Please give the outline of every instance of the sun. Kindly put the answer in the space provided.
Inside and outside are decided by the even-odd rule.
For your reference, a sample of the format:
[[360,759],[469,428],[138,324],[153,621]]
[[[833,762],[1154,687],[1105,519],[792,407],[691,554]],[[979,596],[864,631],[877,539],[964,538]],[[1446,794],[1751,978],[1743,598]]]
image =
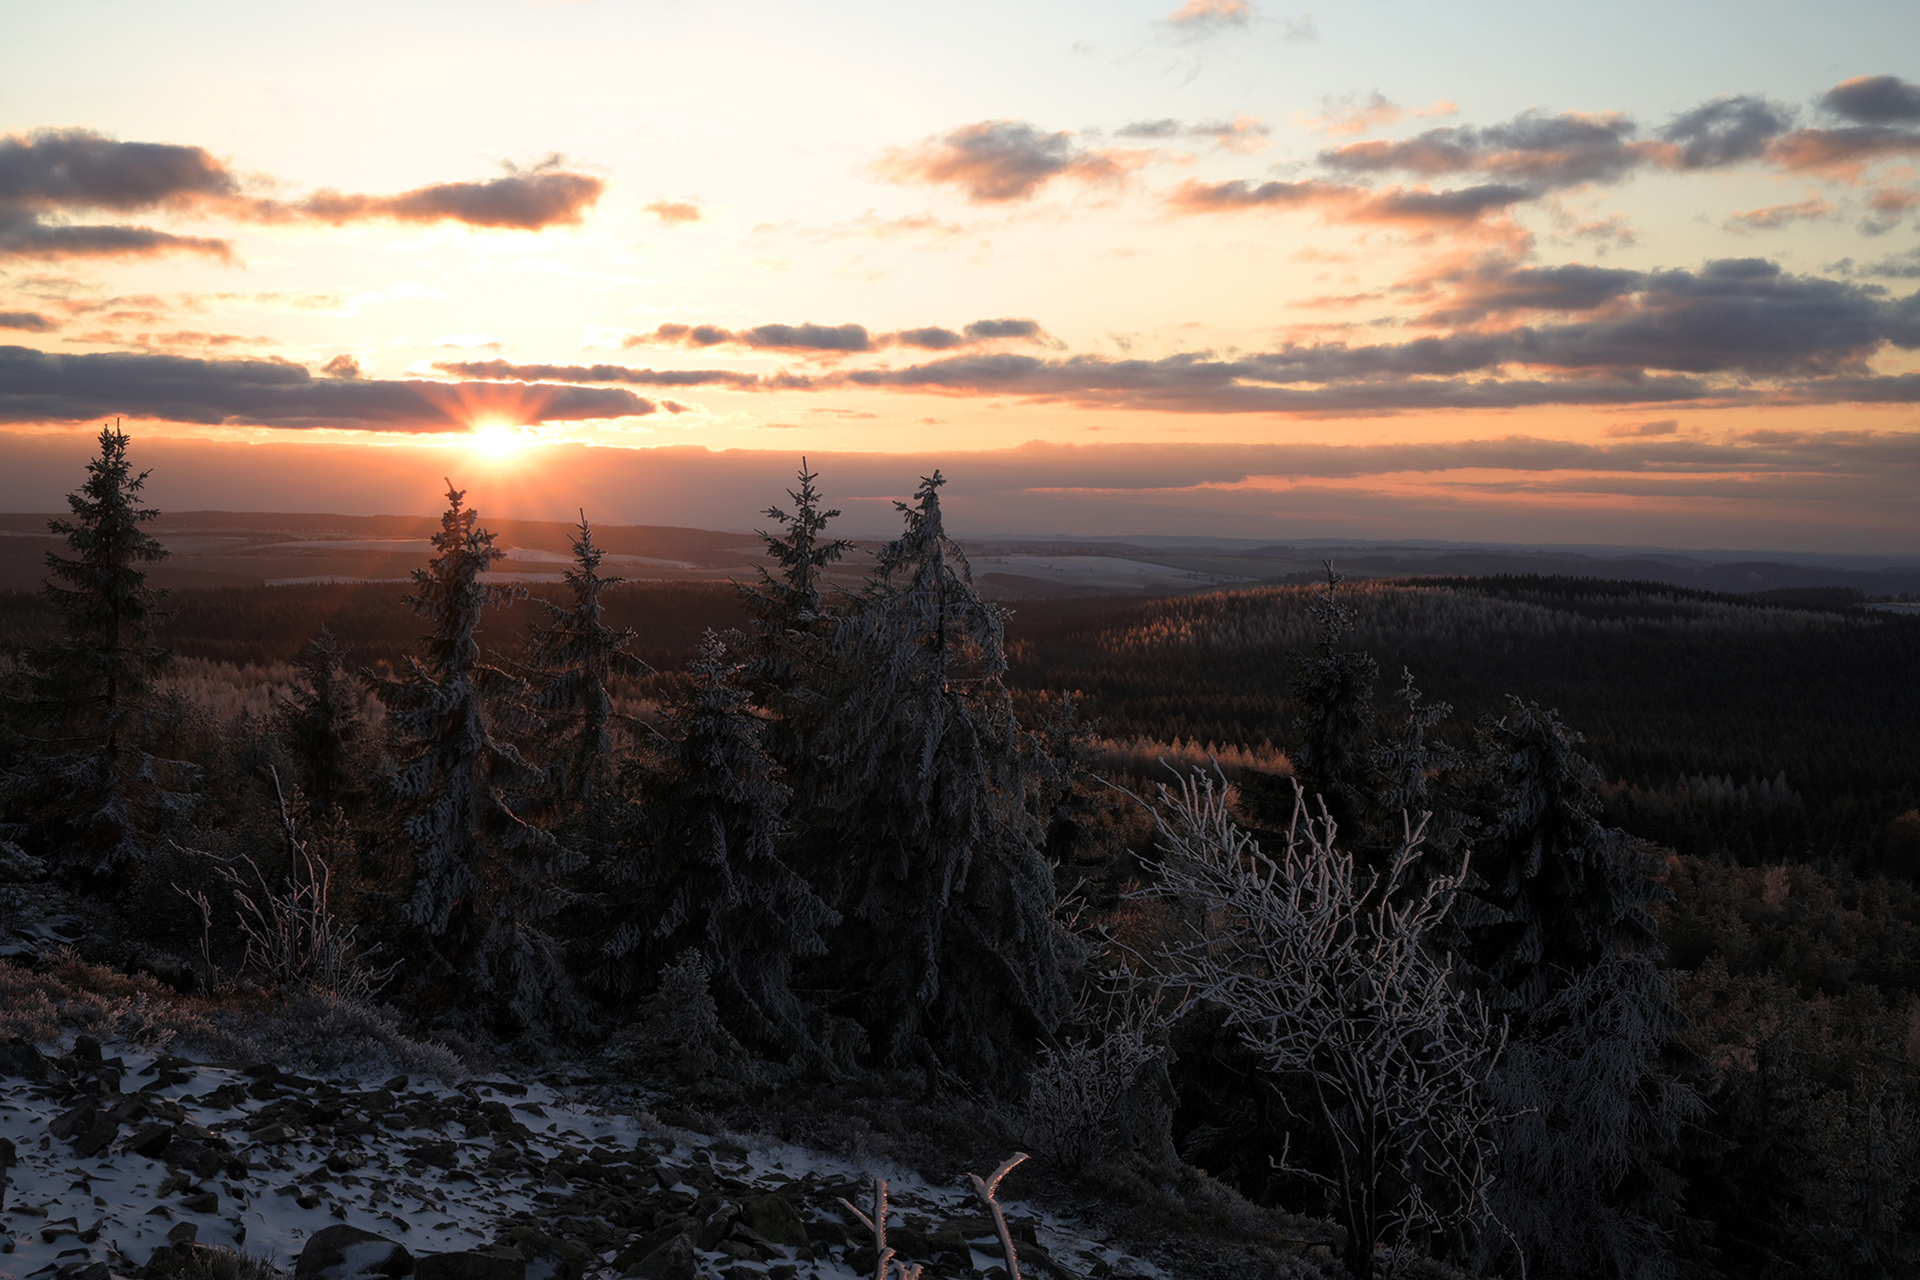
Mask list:
[[521,451],[529,442],[523,432],[517,428],[503,423],[494,422],[475,425],[471,432],[470,448],[481,456],[496,460],[510,457]]

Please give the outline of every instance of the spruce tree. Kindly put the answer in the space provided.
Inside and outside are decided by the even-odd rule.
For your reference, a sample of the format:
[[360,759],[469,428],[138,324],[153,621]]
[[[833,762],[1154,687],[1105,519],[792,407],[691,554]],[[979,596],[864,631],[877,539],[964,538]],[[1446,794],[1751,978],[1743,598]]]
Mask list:
[[906,529],[882,550],[875,576],[862,596],[834,617],[829,669],[817,676],[825,690],[803,732],[817,765],[812,794],[802,797],[817,836],[840,851],[831,898],[844,917],[833,946],[836,972],[844,976],[839,1008],[865,1025],[876,1058],[900,1065],[926,1060],[998,1088],[1013,1088],[1037,1039],[1057,1023],[1064,997],[1051,913],[1055,901],[1050,869],[1038,849],[1043,833],[1027,806],[1029,779],[1022,758],[1022,738],[1003,679],[1006,668],[1001,613],[975,592],[965,557],[943,530],[938,471],[900,508]]
[[402,915],[445,968],[419,977],[448,983],[459,967],[459,994],[508,1027],[549,1024],[572,1013],[557,947],[535,925],[557,907],[555,879],[569,865],[565,852],[549,833],[523,819],[513,794],[538,784],[539,774],[496,729],[489,705],[507,705],[521,693],[519,682],[499,667],[483,661],[477,636],[485,607],[513,597],[513,588],[481,582],[481,575],[504,554],[464,502],[464,492],[448,486],[448,508],[432,541],[436,554],[425,569],[415,570],[408,605],[432,625],[403,676],[375,680],[394,732],[399,766],[391,781],[404,812],[400,828],[411,859]]
[[344,665],[349,652],[325,626],[307,646],[298,665],[302,683],[275,709],[274,720],[284,745],[297,763],[299,783],[314,821],[327,822],[361,801],[366,728],[360,718],[354,680]]
[[646,803],[635,811],[628,858],[615,879],[621,919],[603,951],[622,987],[631,986],[692,949],[704,957],[714,998],[727,1027],[744,1040],[780,1056],[821,1066],[827,1058],[790,983],[796,959],[825,954],[822,931],[838,918],[781,856],[782,819],[788,796],[761,744],[762,727],[738,681],[739,669],[720,638],[710,630],[685,682],[668,708],[660,762],[642,785]]
[[1478,736],[1475,866],[1489,910],[1465,944],[1510,1025],[1510,1047],[1491,1084],[1496,1105],[1507,1113],[1491,1210],[1500,1223],[1486,1234],[1487,1259],[1568,1276],[1658,1276],[1666,1267],[1665,1231],[1677,1220],[1679,1182],[1666,1166],[1681,1127],[1699,1105],[1673,1071],[1680,1022],[1663,971],[1654,908],[1663,896],[1660,863],[1647,845],[1599,821],[1598,771],[1580,752],[1581,737],[1537,704],[1510,697],[1505,716],[1482,724]]
[[149,472],[134,473],[128,457],[129,438],[116,426],[102,428],[85,483],[67,498],[73,518],[50,520],[49,530],[65,538],[70,555],[47,553],[49,579],[43,590],[65,621],[62,639],[27,653],[8,701],[17,762],[4,779],[9,829],[98,881],[123,882],[146,860],[158,831],[189,808],[192,767],[151,753],[158,707],[153,682],[172,656],[154,635],[163,612],[164,593],[147,585],[147,567],[166,558],[166,548],[142,527],[160,513],[138,504]]
[[606,625],[602,594],[625,579],[599,575],[604,553],[593,541],[592,530],[583,513],[571,546],[576,561],[563,577],[573,597],[569,605],[540,600],[548,621],[533,628],[527,644],[535,689],[529,705],[546,739],[550,786],[563,809],[589,808],[606,801],[607,784],[614,766],[616,717],[611,686],[616,678],[638,678],[652,674],[652,668],[627,651],[636,637],[631,629],[616,629]]
[[1319,797],[1342,826],[1361,816],[1367,805],[1368,746],[1372,729],[1372,701],[1379,665],[1369,654],[1343,647],[1340,638],[1354,627],[1354,612],[1337,595],[1342,578],[1328,561],[1324,591],[1308,608],[1317,634],[1313,654],[1299,658],[1291,688],[1297,704],[1295,745],[1291,753],[1296,774],[1308,793]]

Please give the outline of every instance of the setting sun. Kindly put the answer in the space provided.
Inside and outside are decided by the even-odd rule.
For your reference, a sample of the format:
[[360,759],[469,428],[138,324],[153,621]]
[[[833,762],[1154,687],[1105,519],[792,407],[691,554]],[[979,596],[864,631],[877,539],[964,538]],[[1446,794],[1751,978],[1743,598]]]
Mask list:
[[472,438],[468,447],[481,457],[498,460],[517,454],[529,443],[528,439],[519,428],[500,423],[476,424],[472,431]]

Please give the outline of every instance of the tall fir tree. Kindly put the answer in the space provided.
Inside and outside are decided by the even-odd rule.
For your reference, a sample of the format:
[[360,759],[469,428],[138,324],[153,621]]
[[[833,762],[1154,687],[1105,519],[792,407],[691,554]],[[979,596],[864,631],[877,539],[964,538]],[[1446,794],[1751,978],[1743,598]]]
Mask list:
[[839,852],[829,898],[844,916],[833,945],[835,972],[845,978],[839,1008],[864,1024],[877,1059],[902,1065],[926,1060],[996,1088],[1014,1088],[1036,1042],[1057,1023],[1065,999],[1052,915],[1055,898],[1049,866],[1038,850],[1044,835],[1030,810],[1021,735],[1003,679],[1006,668],[1001,613],[975,592],[965,557],[944,531],[936,471],[900,509],[906,529],[881,551],[875,576],[862,596],[833,618],[830,662],[803,736],[818,765],[804,804],[817,837]]
[[1298,659],[1291,690],[1297,705],[1295,746],[1290,754],[1298,777],[1309,793],[1321,798],[1336,820],[1344,826],[1361,817],[1368,805],[1368,757],[1373,717],[1372,697],[1378,678],[1378,664],[1368,653],[1343,646],[1342,637],[1355,626],[1354,612],[1337,594],[1342,578],[1328,561],[1323,593],[1308,607],[1317,635],[1313,652]]
[[652,674],[652,668],[628,651],[637,635],[630,629],[607,626],[602,595],[625,579],[598,573],[605,553],[593,541],[591,528],[583,513],[571,542],[575,563],[563,575],[573,599],[565,605],[539,599],[547,621],[531,629],[527,646],[534,690],[529,706],[545,740],[550,788],[563,812],[592,808],[608,802],[608,784],[615,766],[617,719],[612,689],[616,679],[638,679]]
[[477,637],[485,608],[513,597],[512,588],[481,582],[481,575],[504,554],[450,482],[447,509],[432,542],[436,554],[426,569],[416,570],[409,606],[432,625],[404,675],[374,682],[388,712],[399,766],[390,782],[405,811],[399,827],[410,857],[402,914],[439,967],[415,972],[421,986],[441,986],[429,1003],[468,1005],[508,1030],[561,1024],[576,1013],[557,946],[538,926],[557,909],[556,882],[571,860],[551,834],[522,818],[513,794],[538,785],[539,773],[495,728],[489,705],[510,705],[522,692],[520,681],[483,659]]
[[116,426],[102,428],[85,483],[68,497],[72,518],[50,520],[48,529],[65,539],[70,555],[48,552],[45,595],[63,615],[63,638],[28,653],[7,702],[16,759],[3,781],[9,829],[97,881],[125,883],[146,859],[159,832],[191,807],[192,766],[155,755],[156,678],[172,656],[154,633],[164,614],[164,593],[147,585],[147,567],[166,558],[166,548],[142,527],[160,514],[139,504],[149,472],[134,473],[128,457],[129,438]]
[[602,950],[620,988],[637,985],[691,949],[702,954],[720,1016],[731,1032],[768,1053],[812,1067],[830,1065],[829,1054],[791,985],[795,962],[825,954],[824,932],[838,917],[781,857],[782,822],[788,796],[761,744],[762,726],[738,680],[740,669],[719,637],[709,630],[690,672],[666,710],[665,742],[641,785],[646,803],[633,809],[626,857],[613,871],[617,926]]

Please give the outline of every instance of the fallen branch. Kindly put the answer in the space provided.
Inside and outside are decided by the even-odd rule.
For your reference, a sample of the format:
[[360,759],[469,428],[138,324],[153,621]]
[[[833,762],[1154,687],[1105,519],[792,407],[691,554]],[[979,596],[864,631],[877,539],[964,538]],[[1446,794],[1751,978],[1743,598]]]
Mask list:
[[973,1174],[967,1175],[976,1194],[991,1214],[1004,1254],[1009,1280],[1021,1280],[1016,1251],[1006,1221],[1002,1207],[995,1197],[999,1184],[1011,1170],[1029,1158],[1026,1153],[1014,1153],[987,1180]]

